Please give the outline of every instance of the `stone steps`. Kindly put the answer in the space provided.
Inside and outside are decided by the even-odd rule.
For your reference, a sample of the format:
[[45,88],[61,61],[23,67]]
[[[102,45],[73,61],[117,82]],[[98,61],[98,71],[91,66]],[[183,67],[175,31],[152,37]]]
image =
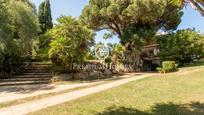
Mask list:
[[6,79],[0,80],[0,82],[12,82],[25,81],[49,81],[50,80],[50,76],[49,78],[43,78],[37,77],[39,78],[18,78]]
[[38,76],[49,75],[53,75],[50,73],[23,73],[23,76],[28,75]]
[[26,74],[18,76],[14,76],[13,78],[52,78],[52,75],[50,74],[38,74],[40,73],[36,74],[34,74],[28,73],[30,74]]
[[18,81],[4,82],[0,82],[0,86],[7,86],[20,85],[35,85],[44,84],[48,84],[52,82],[50,81],[46,81],[48,80],[44,81]]
[[30,65],[26,65],[24,69],[25,69],[24,73],[22,75],[14,76],[10,79],[6,79],[0,80],[0,86],[5,86],[22,85],[32,85],[47,84],[51,83],[52,75],[50,71],[51,67],[51,65],[47,64],[28,64]]
[[26,73],[50,73],[50,70],[46,69],[42,70],[44,69],[27,69],[23,72]]

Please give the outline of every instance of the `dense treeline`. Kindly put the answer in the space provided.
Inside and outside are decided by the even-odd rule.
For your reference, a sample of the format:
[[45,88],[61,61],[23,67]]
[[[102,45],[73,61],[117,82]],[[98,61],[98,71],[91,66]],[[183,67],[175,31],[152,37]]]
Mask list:
[[193,29],[186,29],[184,30],[179,30],[175,32],[172,32],[168,34],[160,36],[158,40],[158,42],[160,45],[160,56],[162,61],[166,61],[166,60],[170,61],[174,61],[181,65],[186,64],[184,63],[189,63],[193,61],[202,57],[203,57],[204,47],[204,35],[199,32],[198,32]]
[[24,58],[29,56],[31,52],[31,47],[33,39],[35,39],[38,34],[39,30],[39,26],[38,19],[33,9],[34,9],[27,1],[5,0],[1,0],[0,7],[0,55],[1,59],[0,64],[0,76],[3,77],[8,77],[11,75],[19,74],[21,72],[22,68],[23,60]]

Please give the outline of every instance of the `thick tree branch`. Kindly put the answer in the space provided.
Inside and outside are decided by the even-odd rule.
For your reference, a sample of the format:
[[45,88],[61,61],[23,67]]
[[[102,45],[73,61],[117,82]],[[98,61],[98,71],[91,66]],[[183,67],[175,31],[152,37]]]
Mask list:
[[119,36],[120,38],[122,35],[122,33],[118,25],[114,20],[110,19],[110,24],[109,22],[108,27],[116,32]]
[[114,26],[116,27],[118,31],[120,36],[122,36],[122,32],[118,24],[114,21],[113,22]]
[[108,24],[108,27],[114,31],[120,36],[121,36],[119,31],[114,27],[113,28],[112,24]]
[[191,1],[189,2],[193,4],[192,5],[196,7],[196,11],[197,10],[202,14],[200,15],[204,16],[204,10],[198,3],[193,0],[188,0]]
[[201,4],[203,8],[204,6],[204,0],[195,0],[200,3],[198,4]]

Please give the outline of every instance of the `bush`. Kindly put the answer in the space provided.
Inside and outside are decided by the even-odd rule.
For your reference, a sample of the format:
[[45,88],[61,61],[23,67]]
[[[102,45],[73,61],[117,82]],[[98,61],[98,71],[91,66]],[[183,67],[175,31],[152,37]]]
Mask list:
[[113,62],[112,61],[111,57],[109,57],[105,59],[105,63],[109,64]]
[[163,62],[162,63],[162,67],[157,68],[157,70],[161,73],[166,73],[173,72],[178,70],[177,65],[175,61],[165,61]]
[[14,75],[21,74],[23,70],[23,59],[19,54],[19,53],[13,50],[13,51],[6,49],[2,50],[4,49],[0,49],[0,60],[1,58],[0,63],[0,76],[1,80],[3,78],[8,78]]
[[39,36],[34,42],[33,44],[32,57],[34,60],[39,61],[45,61],[49,60],[48,52],[50,48],[49,43],[50,45],[51,39],[49,36],[50,33],[48,32],[44,34]]
[[49,57],[52,61],[54,68],[58,68],[55,70],[66,71],[70,71],[70,67],[72,70],[72,64],[75,63],[83,63],[86,57],[89,50],[89,48],[93,41],[93,37],[94,35],[92,32],[92,30],[88,29],[86,26],[82,25],[79,21],[74,18],[70,17],[63,16],[58,19],[58,23],[51,31],[52,34],[51,35],[53,39],[50,44],[50,48],[48,53]]

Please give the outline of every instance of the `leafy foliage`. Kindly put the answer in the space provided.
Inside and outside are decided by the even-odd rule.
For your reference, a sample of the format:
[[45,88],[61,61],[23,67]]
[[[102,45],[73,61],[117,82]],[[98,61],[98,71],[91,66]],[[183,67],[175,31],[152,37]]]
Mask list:
[[146,39],[148,39],[152,36],[160,29],[168,30],[175,29],[179,23],[180,23],[182,14],[181,9],[181,5],[179,5],[179,0],[90,0],[89,3],[84,9],[81,16],[81,20],[85,23],[89,25],[89,27],[95,30],[107,29],[110,30],[110,33],[117,33],[117,34],[121,40],[121,43],[124,44],[128,42],[131,42],[132,44],[139,45]]
[[11,42],[10,44],[7,44],[8,46],[1,47],[0,50],[0,78],[8,78],[12,75],[20,74],[22,72],[23,62],[23,58],[18,54],[22,52],[18,50],[21,49],[15,44]]
[[87,24],[91,28],[98,31],[104,29],[108,30],[110,32],[103,37],[109,38],[111,33],[113,35],[118,35],[121,41],[121,43],[125,48],[125,63],[132,65],[133,69],[131,70],[138,70],[141,52],[140,51],[143,46],[151,44],[155,39],[151,36],[155,36],[158,30],[165,30],[163,31],[175,30],[181,21],[181,17],[183,14],[182,10],[182,6],[179,2],[181,0],[90,0],[88,5],[84,8],[80,17],[83,23]]
[[39,7],[38,18],[40,23],[41,31],[39,34],[39,37],[34,41],[32,53],[33,57],[32,57],[34,61],[47,61],[49,58],[48,53],[49,47],[50,49],[49,45],[51,41],[51,38],[49,34],[50,34],[49,30],[52,29],[53,26],[51,13],[50,2],[49,0],[45,0],[45,1],[41,3]]
[[28,6],[32,9],[35,14],[36,12],[36,8],[35,4],[30,1],[31,0],[16,0],[14,1],[18,1],[22,2]]
[[48,52],[50,48],[49,43],[50,45],[51,41],[50,33],[48,32],[44,34],[38,36],[38,38],[34,40],[33,45],[32,56],[33,60],[38,61],[45,61],[49,60]]
[[179,30],[175,33],[171,33],[159,37],[158,41],[160,45],[160,56],[163,61],[168,60],[175,61],[180,64],[188,63],[200,57],[200,56],[204,50],[204,36],[193,29],[188,29],[184,30]]
[[13,29],[12,20],[10,19],[11,15],[9,12],[8,3],[8,1],[6,0],[1,0],[0,3],[0,42],[5,42],[5,40],[10,39],[8,38],[12,37],[12,33]]
[[31,56],[31,50],[32,40],[35,39],[38,34],[39,29],[39,25],[37,17],[32,8],[26,3],[18,1],[10,0],[6,2],[8,3],[7,4],[8,10],[6,11],[9,16],[9,22],[7,22],[10,26],[10,31],[5,32],[6,35],[10,35],[8,37],[4,36],[4,43],[10,42],[12,41],[16,43],[19,47],[17,48],[20,48],[22,53],[18,55],[29,57]]
[[39,30],[39,25],[38,20],[36,15],[33,11],[29,6],[22,2],[18,2],[12,1],[10,3],[10,7],[12,15],[12,19],[14,27],[15,27],[14,34],[14,39],[18,41],[19,45],[23,46],[22,47],[22,50],[27,53],[31,51],[31,48],[32,40],[35,39],[38,34]]
[[173,72],[178,70],[177,65],[175,61],[164,61],[162,62],[162,66],[160,69],[160,67],[156,69],[161,73],[166,73]]
[[9,0],[1,0],[0,9],[0,60],[1,58],[0,65],[0,71],[1,77],[6,77],[20,73],[23,58],[30,54],[32,41],[37,35],[38,31],[38,20],[33,10],[27,3],[19,1]]
[[123,61],[125,48],[120,44],[116,44],[108,43],[108,46],[111,47],[111,56],[110,54],[112,62],[115,64],[117,64],[120,60],[120,62]]
[[41,28],[42,33],[45,33],[47,30],[52,29],[53,26],[51,13],[50,2],[49,0],[45,0],[45,1],[41,3],[39,7],[39,11],[38,15]]
[[82,25],[79,21],[69,16],[68,17],[64,16],[63,16],[59,18],[58,19],[58,24],[51,30],[53,40],[50,45],[51,47],[49,51],[49,56],[52,60],[55,66],[58,66],[62,68],[62,70],[69,70],[73,63],[77,63],[78,62],[82,63],[89,49],[88,50],[89,46],[93,43],[93,37],[94,35],[91,30],[89,30],[86,26]]

